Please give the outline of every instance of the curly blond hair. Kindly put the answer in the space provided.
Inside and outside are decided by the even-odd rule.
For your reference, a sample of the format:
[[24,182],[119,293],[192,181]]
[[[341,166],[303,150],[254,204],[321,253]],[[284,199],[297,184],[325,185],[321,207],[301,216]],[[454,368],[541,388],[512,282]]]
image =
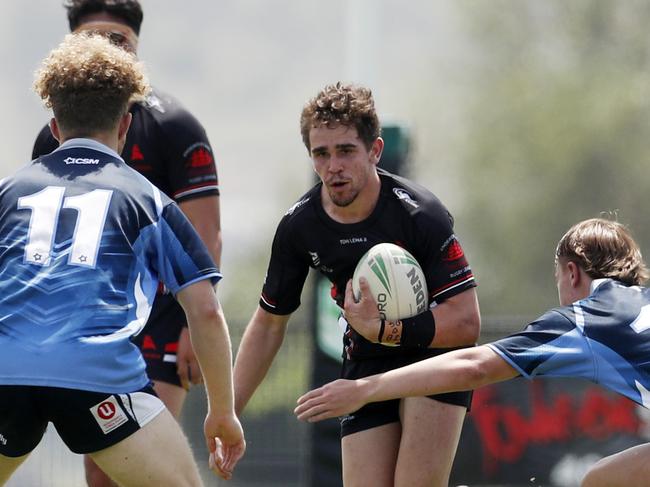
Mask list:
[[48,108],[52,108],[57,122],[61,128],[77,136],[89,135],[114,128],[123,114],[128,110],[129,103],[145,96],[150,88],[142,66],[132,54],[111,44],[106,38],[96,34],[79,33],[67,35],[59,46],[50,52],[35,75],[34,89]]
[[628,229],[622,223],[601,218],[594,218],[580,222],[569,229],[559,242],[556,251],[556,259],[563,259],[575,262],[592,278],[611,278],[629,285],[641,285],[649,278],[649,273],[644,261],[639,247],[632,237]]
[[312,128],[323,126],[334,128],[340,125],[356,128],[359,137],[368,150],[381,134],[381,130],[375,107],[371,90],[364,87],[339,82],[334,85],[327,85],[313,98],[306,103],[301,114],[300,123],[302,139],[308,151],[310,150],[309,134]]

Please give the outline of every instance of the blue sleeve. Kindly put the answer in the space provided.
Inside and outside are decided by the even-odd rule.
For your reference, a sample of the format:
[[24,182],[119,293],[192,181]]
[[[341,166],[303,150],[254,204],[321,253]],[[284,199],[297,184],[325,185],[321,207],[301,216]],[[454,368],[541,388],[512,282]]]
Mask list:
[[159,278],[174,295],[184,288],[200,280],[210,279],[214,285],[222,276],[212,259],[207,249],[192,225],[175,203],[169,203],[163,209],[159,221],[147,229],[148,237],[144,239],[146,247],[144,251],[151,266]]
[[595,381],[594,357],[588,341],[583,334],[567,316],[557,310],[552,310],[530,324],[521,332],[496,341],[488,345],[493,350],[525,377],[531,379],[537,376],[582,378]]

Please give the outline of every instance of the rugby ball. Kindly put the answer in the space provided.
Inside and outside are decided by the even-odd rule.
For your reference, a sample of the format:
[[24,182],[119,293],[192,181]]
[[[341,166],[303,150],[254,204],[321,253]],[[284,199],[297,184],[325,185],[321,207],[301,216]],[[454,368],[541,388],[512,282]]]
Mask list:
[[368,281],[371,293],[376,300],[379,313],[382,319],[393,321],[410,317],[421,313],[428,309],[428,293],[425,277],[417,260],[406,250],[394,244],[388,243],[381,243],[374,246],[365,254],[360,259],[354,271],[352,283],[353,293],[356,299],[360,299],[359,277],[365,277]]

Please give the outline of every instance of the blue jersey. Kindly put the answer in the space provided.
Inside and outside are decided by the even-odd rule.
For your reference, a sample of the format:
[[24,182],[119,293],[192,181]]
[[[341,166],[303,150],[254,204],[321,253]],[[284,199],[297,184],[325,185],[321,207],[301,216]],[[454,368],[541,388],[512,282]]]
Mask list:
[[116,153],[107,147],[88,139],[72,139],[52,153],[37,159],[0,183],[0,348],[0,384],[52,386],[110,393],[123,393],[140,389],[148,383],[144,361],[138,349],[129,339],[145,325],[160,279],[173,294],[198,280],[211,279],[216,282],[221,276],[196,232],[177,206],[142,176],[128,167]]
[[627,397],[641,405],[650,408],[650,310],[650,289],[634,286],[629,287],[610,279],[593,281],[591,295],[570,305],[551,310],[529,325],[523,331],[488,345],[526,378],[533,378],[539,376],[585,378]]

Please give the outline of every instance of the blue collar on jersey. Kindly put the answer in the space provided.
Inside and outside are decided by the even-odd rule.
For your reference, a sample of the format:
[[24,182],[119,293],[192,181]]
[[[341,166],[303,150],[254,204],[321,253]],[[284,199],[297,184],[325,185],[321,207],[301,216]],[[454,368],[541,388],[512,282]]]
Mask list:
[[56,149],[57,151],[62,149],[75,148],[83,148],[95,150],[106,153],[106,154],[124,161],[117,152],[105,145],[93,139],[83,138],[73,138],[67,140]]

